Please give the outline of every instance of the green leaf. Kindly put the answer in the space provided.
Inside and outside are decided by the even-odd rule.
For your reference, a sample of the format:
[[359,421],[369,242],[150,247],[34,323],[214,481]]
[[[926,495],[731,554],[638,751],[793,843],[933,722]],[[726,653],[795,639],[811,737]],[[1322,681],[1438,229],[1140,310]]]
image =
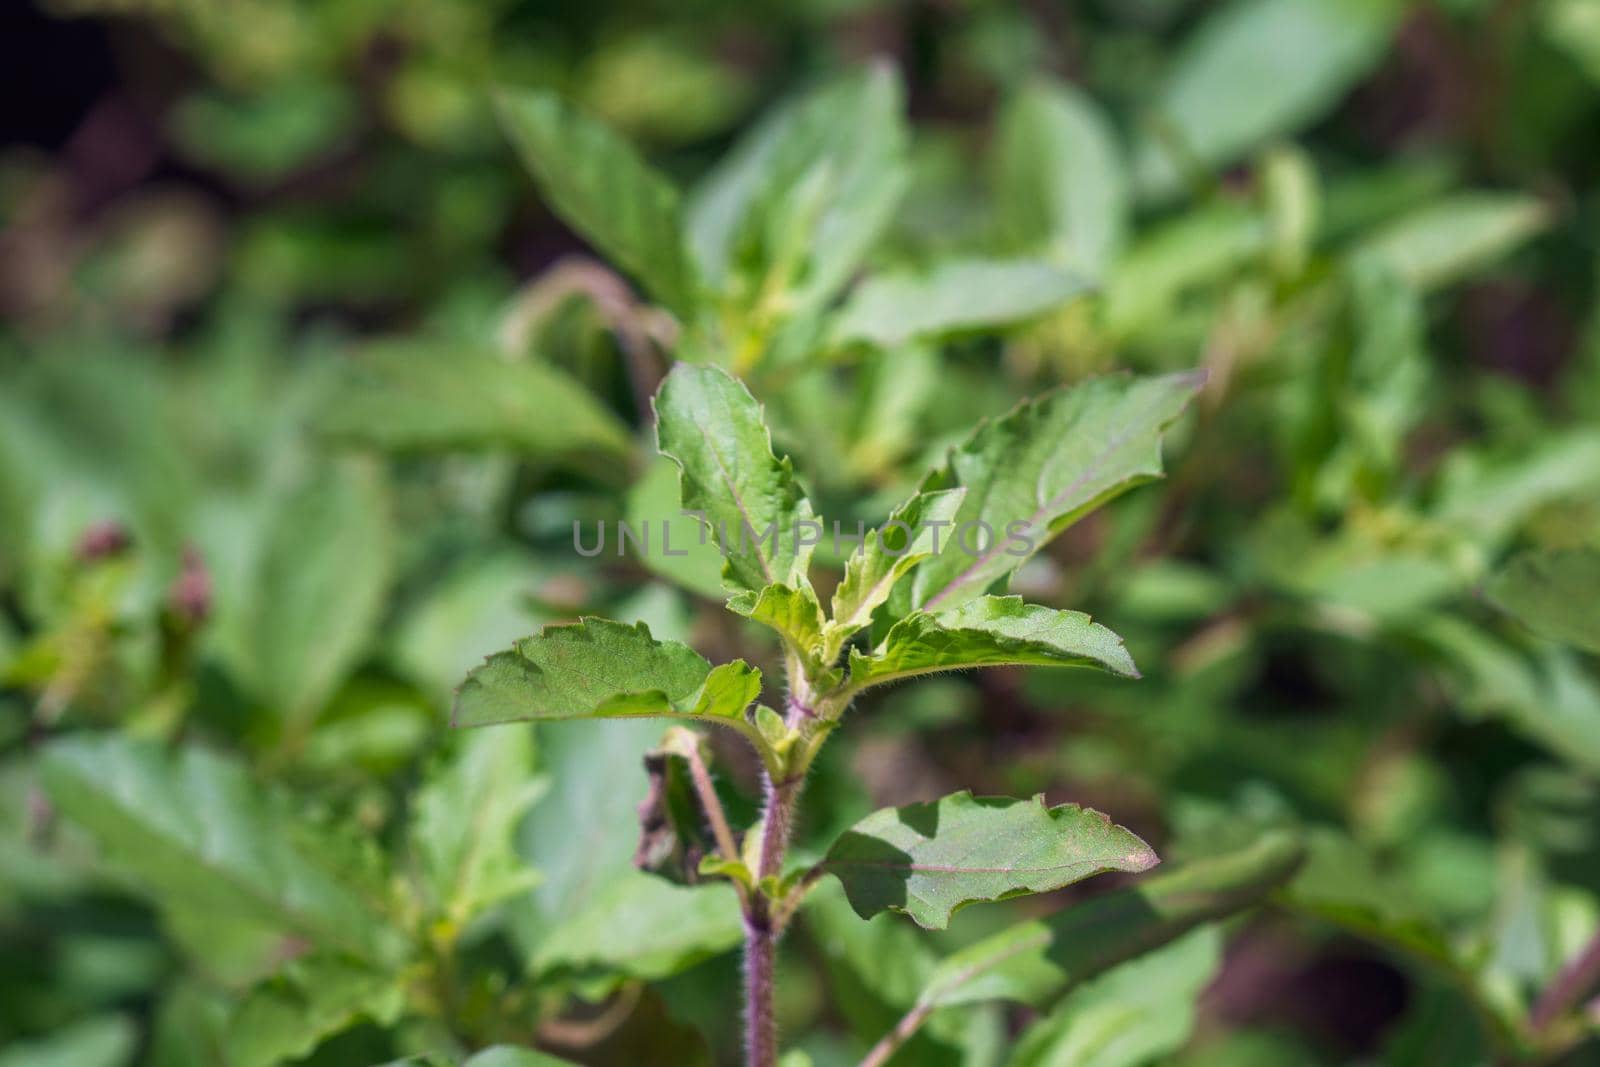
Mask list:
[[684,317],[694,311],[699,283],[683,239],[679,194],[668,180],[648,166],[628,144],[602,125],[576,112],[550,92],[501,90],[498,107],[505,128],[554,211],[610,259],[636,278],[662,303]]
[[367,1018],[386,1026],[395,1023],[405,1006],[405,987],[390,973],[376,971],[332,955],[315,955],[292,961],[278,975],[249,992],[228,1024],[225,1040],[229,1067],[268,1067],[307,1056],[325,1040]]
[[655,982],[735,947],[743,936],[739,905],[733,888],[724,882],[685,888],[639,872],[623,871],[600,886],[580,912],[557,925],[540,946],[532,963],[537,974],[581,979],[615,974]]
[[984,424],[950,455],[945,467],[930,478],[927,488],[965,488],[968,492],[956,516],[955,534],[938,555],[923,562],[914,573],[908,607],[949,610],[982,594],[1074,521],[1130,488],[1161,475],[1160,437],[1205,382],[1203,371],[1147,378],[1101,377],[1024,403],[1005,416]]
[[540,633],[518,642],[512,649],[497,653],[469,674],[457,693],[451,722],[460,728],[507,722],[640,717],[680,717],[729,726],[758,737],[743,713],[760,692],[760,672],[739,660],[713,668],[691,648],[678,642],[654,640],[644,622],[631,626],[599,618],[586,618],[576,624],[545,627]]
[[1600,615],[1595,608],[1600,602],[1600,551],[1589,548],[1527,552],[1515,558],[1491,579],[1485,592],[1494,604],[1538,632],[1590,652],[1600,654]]
[[1046,806],[1041,795],[1032,799],[976,798],[964,790],[937,801],[879,810],[860,822],[836,841],[823,861],[824,868],[841,879],[854,910],[865,919],[887,908],[904,911],[925,928],[945,928],[953,912],[968,903],[997,900],[1056,889],[1107,871],[1141,872],[1159,861],[1147,844],[1100,813],[1074,805]]
[[631,776],[642,754],[661,739],[661,724],[645,720],[604,720],[536,726],[539,770],[554,786],[530,811],[517,830],[518,852],[543,878],[531,894],[507,902],[508,919],[521,948],[529,958],[545,935],[577,914],[611,878],[628,871],[638,831],[637,805],[646,793],[643,775]]
[[546,780],[534,774],[533,732],[527,727],[468,733],[461,738],[457,750],[417,793],[410,837],[419,879],[431,911],[459,929],[486,908],[537,883],[538,875],[513,852],[514,832],[520,819],[546,787]]
[[1123,247],[1129,209],[1122,151],[1109,122],[1092,99],[1071,86],[1040,79],[1010,98],[1001,114],[997,132],[997,170],[995,192],[1001,225],[1011,248],[1045,252],[1052,261],[1090,278],[1102,278]]
[[701,596],[720,600],[727,596],[721,578],[724,561],[719,549],[698,519],[682,510],[679,467],[670,459],[657,454],[628,494],[626,520],[632,529],[662,531],[660,547],[637,553],[639,562],[652,571]]
[[839,346],[865,342],[887,348],[921,340],[932,340],[1016,324],[1042,315],[1088,290],[1086,278],[1043,260],[966,260],[943,261],[925,273],[876,275],[864,282],[845,303],[832,327],[832,342]]
[[893,511],[884,526],[870,531],[845,564],[845,573],[832,598],[833,617],[829,627],[830,647],[836,651],[846,637],[869,624],[874,611],[887,601],[897,582],[915,566],[938,551],[941,539],[953,536],[954,519],[966,493],[963,489],[915,494]]
[[103,1015],[56,1027],[48,1036],[30,1040],[10,1040],[0,1055],[0,1067],[123,1067],[132,1062],[138,1043],[138,1030],[128,1018],[118,1015]]
[[821,652],[824,618],[821,606],[808,583],[797,590],[781,584],[773,584],[762,589],[759,594],[740,593],[728,599],[728,609],[777,631],[792,654],[811,667],[814,673],[824,668]]
[[1107,894],[1044,919],[1020,923],[981,940],[945,958],[928,978],[919,1000],[932,1008],[998,999],[1047,1008],[1067,992],[1120,963],[1175,940],[1204,923],[1220,920],[1255,906],[1294,875],[1306,857],[1303,842],[1291,834],[1274,831],[1247,846],[1188,864],[1175,871],[1153,875],[1134,887]]
[[110,735],[57,741],[46,752],[43,777],[52,802],[67,817],[88,829],[117,868],[130,874],[158,904],[176,914],[249,920],[374,963],[392,959],[399,947],[398,934],[384,919],[369,896],[357,892],[349,870],[328,863],[338,850],[284,812],[238,764],[193,747],[170,753],[156,747]]
[[776,112],[739,143],[694,192],[689,211],[689,243],[710,284],[725,289],[742,273],[751,285],[781,277],[784,305],[803,313],[822,307],[844,285],[889,222],[905,184],[908,135],[903,117],[903,94],[894,68],[883,65],[835,79]]
[[336,439],[402,452],[504,449],[535,457],[556,457],[590,451],[625,457],[633,447],[631,437],[620,419],[563,370],[533,358],[510,359],[473,347],[426,341],[389,341],[367,346],[341,366],[341,379],[316,415],[318,429]]
[[389,494],[379,469],[363,464],[326,464],[278,505],[272,516],[245,600],[236,614],[238,627],[227,650],[234,670],[257,697],[292,723],[303,723],[315,715],[354,666],[375,633],[393,571],[394,535],[389,514]]
[[1139,238],[1117,262],[1106,282],[1103,304],[1107,330],[1115,339],[1169,328],[1178,300],[1190,290],[1224,282],[1269,250],[1270,231],[1267,219],[1253,205],[1226,202],[1191,211],[1155,227]]
[[1575,765],[1600,773],[1600,688],[1569,649],[1549,645],[1524,653],[1455,616],[1439,615],[1419,621],[1415,626],[1416,637],[1446,666],[1446,678],[1456,704],[1471,715],[1496,715]]
[[574,1067],[573,1061],[562,1059],[537,1051],[518,1048],[511,1046],[499,1045],[480,1051],[465,1062],[461,1067]]
[[797,588],[804,584],[814,545],[803,544],[801,523],[815,523],[812,509],[795,479],[790,462],[775,458],[761,408],[741,382],[718,368],[679,363],[668,376],[656,396],[659,450],[677,462],[682,473],[683,507],[702,513],[725,558],[724,583],[733,589],[757,593],[774,582]]
[[1097,667],[1127,677],[1140,676],[1119,635],[1093,621],[1086,613],[1025,604],[1020,597],[985,596],[944,613],[914,612],[894,624],[870,656],[853,649],[850,658],[850,686],[858,688],[938,671],[1001,665],[1075,666]]
[[1012,1067],[1044,1067],[1069,1063],[1077,1067],[1140,1067],[1183,1047],[1195,1025],[1199,996],[1221,966],[1222,940],[1219,931],[1209,928],[1192,932],[1171,945],[1123,965],[1073,993],[1053,1014],[1025,1031],[1008,1063]]
[[1190,160],[1207,168],[1227,165],[1275,137],[1294,131],[1328,111],[1360,76],[1381,59],[1402,6],[1389,0],[1236,0],[1207,18],[1182,47],[1154,104],[1153,133],[1140,143],[1134,166],[1137,188],[1150,195],[1163,196],[1176,191],[1185,176],[1177,162]]
[[1532,196],[1496,193],[1462,193],[1425,206],[1393,222],[1358,244],[1354,255],[1379,260],[1403,280],[1423,291],[1438,288],[1496,261],[1549,225],[1549,210]]

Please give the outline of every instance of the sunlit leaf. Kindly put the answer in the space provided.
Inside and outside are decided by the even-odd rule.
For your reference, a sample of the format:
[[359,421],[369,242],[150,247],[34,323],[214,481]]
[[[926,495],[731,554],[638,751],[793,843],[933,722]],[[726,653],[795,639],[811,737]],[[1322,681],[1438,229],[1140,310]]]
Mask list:
[[924,927],[943,928],[954,911],[967,904],[1053,890],[1107,871],[1143,872],[1159,861],[1147,844],[1100,813],[1073,805],[1047,807],[1042,799],[976,798],[962,791],[937,801],[880,810],[858,823],[835,842],[824,861],[825,869],[839,877],[856,912],[866,918],[886,909],[903,910]]

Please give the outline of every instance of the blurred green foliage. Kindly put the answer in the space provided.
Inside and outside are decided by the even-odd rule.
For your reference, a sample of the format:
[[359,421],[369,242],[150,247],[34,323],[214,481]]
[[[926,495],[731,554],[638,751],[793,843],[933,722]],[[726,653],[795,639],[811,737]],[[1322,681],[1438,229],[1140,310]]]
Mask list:
[[[1593,1000],[1600,911],[1600,304],[1600,4],[1592,0],[1099,0],[1070,3],[697,2],[51,0],[49,13],[105,36],[117,68],[61,137],[0,153],[0,1047],[2,1067],[544,1062],[696,1064],[737,1061],[737,913],[726,885],[674,886],[630,867],[656,724],[629,722],[449,731],[450,692],[483,656],[550,623],[598,613],[769,668],[778,646],[721,610],[715,553],[579,556],[571,529],[674,513],[678,486],[654,451],[649,398],[671,359],[712,360],[745,378],[823,515],[874,526],[973,425],[1049,388],[1109,372],[1208,369],[1210,384],[1167,444],[1167,478],[1080,522],[1014,576],[1013,592],[1090,613],[1125,637],[1144,680],[1008,669],[874,693],[813,773],[796,850],[814,856],[869,811],[971,789],[1093,803],[1149,840],[1170,867],[1122,884],[960,911],[944,933],[854,917],[834,884],[818,887],[782,947],[780,1032],[815,1067],[855,1063],[907,1009],[936,1002],[900,1064],[1284,1065],[1600,1064]],[[951,963],[1045,929],[1050,943],[970,996],[941,999]],[[716,742],[719,790],[741,826],[752,816],[755,763],[737,743]],[[1100,929],[1165,946],[1133,959],[1094,940]],[[1291,879],[1259,852],[1287,840],[1307,854]]]

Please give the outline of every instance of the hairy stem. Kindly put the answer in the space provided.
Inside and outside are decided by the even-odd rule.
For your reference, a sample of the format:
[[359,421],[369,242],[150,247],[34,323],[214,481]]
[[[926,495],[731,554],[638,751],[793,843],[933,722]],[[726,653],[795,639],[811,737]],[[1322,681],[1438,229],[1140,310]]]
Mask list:
[[777,1038],[774,1005],[774,969],[776,937],[764,896],[754,894],[745,917],[744,971],[746,1004],[745,1039],[748,1067],[775,1067],[777,1060]]
[[[773,975],[779,928],[774,919],[768,898],[762,892],[752,892],[745,910],[745,1030],[748,1067],[775,1067],[777,1060],[777,1036],[774,1003]],[[798,777],[777,781],[763,770],[765,802],[757,878],[775,877],[780,874],[802,780]]]
[[1530,1025],[1536,1033],[1546,1029],[1600,983],[1600,933],[1597,933],[1575,959],[1564,968],[1544,991],[1534,1006],[1530,1018]]

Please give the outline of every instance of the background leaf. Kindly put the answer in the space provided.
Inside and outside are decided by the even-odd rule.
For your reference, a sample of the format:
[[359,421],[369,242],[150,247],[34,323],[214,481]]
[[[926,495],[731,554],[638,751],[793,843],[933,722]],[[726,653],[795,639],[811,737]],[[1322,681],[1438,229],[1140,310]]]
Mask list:
[[506,449],[537,458],[564,457],[591,449],[613,457],[626,457],[633,446],[625,425],[587,390],[559,368],[533,358],[510,359],[474,347],[423,341],[402,341],[368,345],[348,361],[342,379],[318,414],[318,428],[336,439],[405,452],[424,451]]
[[1087,280],[1051,263],[1034,260],[973,260],[944,261],[923,273],[884,274],[871,277],[852,293],[832,325],[832,341],[839,346],[865,342],[885,348],[1011,325],[1045,314],[1088,290]]
[[660,302],[684,316],[692,313],[697,298],[698,278],[684,246],[678,190],[643,161],[633,148],[604,126],[580,114],[551,93],[506,90],[499,97],[501,117],[522,158],[555,211],[607,256],[637,278]]
[[1600,552],[1593,549],[1571,549],[1521,554],[1491,579],[1486,591],[1492,602],[1537,631],[1585,650],[1600,654],[1600,617],[1593,607],[1600,599]]

